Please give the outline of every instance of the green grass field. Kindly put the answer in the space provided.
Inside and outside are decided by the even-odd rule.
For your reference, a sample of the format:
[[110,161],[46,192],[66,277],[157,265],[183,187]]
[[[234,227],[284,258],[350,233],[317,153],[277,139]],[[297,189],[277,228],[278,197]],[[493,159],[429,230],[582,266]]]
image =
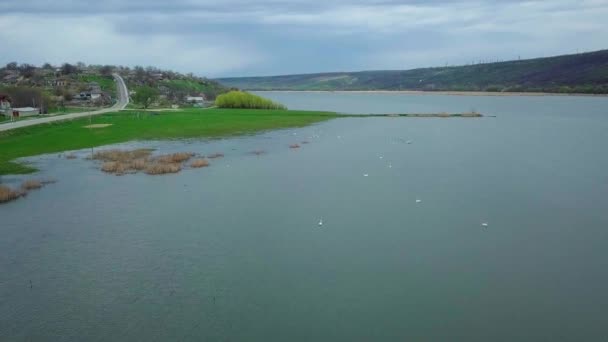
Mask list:
[[125,111],[92,117],[92,124],[113,124],[109,127],[92,129],[83,127],[90,124],[89,118],[27,127],[0,133],[0,175],[30,173],[36,170],[28,166],[12,161],[17,158],[86,148],[134,140],[168,139],[181,138],[213,138],[254,133],[267,130],[304,126],[338,117],[336,113],[277,110],[202,109],[190,109],[178,112],[161,112],[157,114],[141,113],[138,118],[138,111]]
[[95,82],[99,84],[102,90],[115,94],[116,90],[116,84],[112,76],[90,75],[80,75],[79,78],[82,82]]

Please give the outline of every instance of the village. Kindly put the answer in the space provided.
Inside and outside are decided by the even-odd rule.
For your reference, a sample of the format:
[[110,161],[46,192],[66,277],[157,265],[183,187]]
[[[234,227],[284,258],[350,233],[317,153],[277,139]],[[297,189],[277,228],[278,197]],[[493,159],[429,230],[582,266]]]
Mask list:
[[40,67],[27,64],[18,64],[14,62],[0,68],[0,121],[12,120],[43,115],[59,115],[69,113],[82,112],[110,107],[117,101],[115,80],[112,74],[116,73],[122,76],[128,87],[130,95],[134,95],[139,87],[151,87],[157,89],[158,95],[151,107],[163,108],[205,107],[210,105],[216,96],[228,90],[216,82],[190,74],[186,75],[170,71],[165,71],[155,68],[86,65],[82,63],[72,64],[66,63],[58,67],[47,63]]

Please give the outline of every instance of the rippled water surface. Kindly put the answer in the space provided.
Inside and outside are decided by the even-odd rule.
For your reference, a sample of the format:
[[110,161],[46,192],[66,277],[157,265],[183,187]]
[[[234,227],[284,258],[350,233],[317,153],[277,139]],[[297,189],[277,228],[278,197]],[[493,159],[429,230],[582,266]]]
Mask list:
[[[56,178],[58,182],[17,201],[0,206],[0,341],[553,341],[601,341],[608,338],[608,153],[608,99],[584,97],[484,97],[421,95],[314,93],[263,93],[296,109],[318,109],[354,113],[428,112],[475,110],[494,117],[475,119],[385,118],[342,118],[303,128],[275,131],[252,136],[209,141],[134,142],[118,146],[157,148],[156,153],[187,151],[203,154],[222,152],[226,155],[205,169],[185,169],[180,174],[165,176],[129,175],[118,177],[102,173],[94,161],[86,160],[91,150],[76,151],[79,158],[71,161],[53,154],[29,159],[43,171],[36,177]],[[23,176],[2,176],[2,182],[17,184]],[[289,149],[290,144],[310,141],[298,149]],[[254,149],[267,151],[259,156],[248,153]]]

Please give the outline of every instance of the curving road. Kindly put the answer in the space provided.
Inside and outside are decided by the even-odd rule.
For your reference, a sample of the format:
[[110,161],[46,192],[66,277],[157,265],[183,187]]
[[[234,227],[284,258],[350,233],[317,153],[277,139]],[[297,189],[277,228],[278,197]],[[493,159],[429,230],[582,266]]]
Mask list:
[[0,131],[5,131],[18,128],[47,123],[66,120],[70,120],[94,115],[98,115],[110,112],[114,112],[125,108],[129,102],[128,90],[124,81],[120,75],[115,73],[113,76],[117,85],[117,89],[118,101],[111,107],[106,108],[94,111],[69,114],[60,115],[48,117],[25,120],[15,122],[0,124]]

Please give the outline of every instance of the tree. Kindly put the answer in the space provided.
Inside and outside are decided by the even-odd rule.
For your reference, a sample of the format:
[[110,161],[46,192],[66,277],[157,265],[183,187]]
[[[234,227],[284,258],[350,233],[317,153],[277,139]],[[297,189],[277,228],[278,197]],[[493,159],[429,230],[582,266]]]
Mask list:
[[36,69],[33,65],[27,64],[23,63],[25,64],[21,64],[18,68],[20,75],[26,78],[31,78],[34,74]]
[[45,64],[41,67],[44,69],[52,70],[54,67],[49,63],[43,63]]
[[78,72],[76,66],[66,63],[62,65],[61,69],[61,73],[64,75],[67,75]]
[[155,102],[159,95],[159,91],[155,88],[147,86],[144,86],[136,88],[136,93],[132,96],[132,100],[136,103],[140,105],[146,110],[153,102]]
[[100,68],[100,71],[101,75],[106,76],[111,76],[113,69],[113,67],[109,65],[105,65]]
[[7,63],[5,67],[8,70],[16,70],[18,66],[18,63],[16,62],[9,62],[11,63]]

